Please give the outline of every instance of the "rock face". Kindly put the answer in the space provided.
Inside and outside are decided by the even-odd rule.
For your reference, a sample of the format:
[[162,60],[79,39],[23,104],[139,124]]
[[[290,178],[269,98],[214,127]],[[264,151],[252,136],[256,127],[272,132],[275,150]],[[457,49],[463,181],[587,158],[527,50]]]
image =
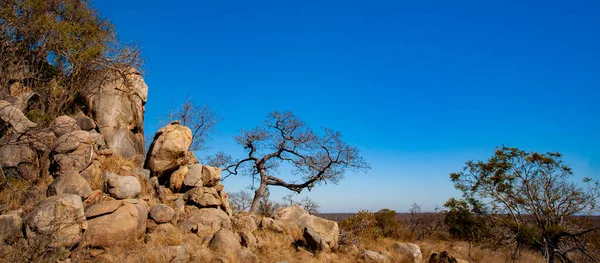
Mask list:
[[112,149],[117,153],[125,157],[131,157],[137,154],[143,154],[144,150],[143,128],[144,112],[144,106],[147,100],[147,96],[148,88],[143,79],[138,71],[132,68],[127,68],[120,72],[112,71],[108,71],[96,80],[91,81],[90,86],[93,91],[88,96],[88,103],[95,118],[96,124],[99,130],[105,137],[108,147]]
[[82,241],[85,246],[100,247],[105,247],[117,246],[123,242],[128,242],[142,236],[146,230],[146,222],[148,213],[147,206],[143,201],[134,199],[128,199],[126,200],[119,200],[107,201],[88,207],[85,212],[85,216],[88,221],[88,228],[84,235]]
[[136,198],[140,194],[141,190],[141,185],[137,178],[133,176],[121,176],[108,172],[105,175],[107,181],[108,191],[110,195],[118,199],[129,199]]
[[70,247],[78,243],[81,239],[82,231],[86,229],[88,225],[84,215],[83,206],[80,196],[71,194],[63,194],[50,197],[36,205],[33,211],[27,215],[25,219],[26,223],[28,237],[35,238],[37,234],[50,235],[53,239],[52,244],[55,246],[65,246]]
[[48,196],[66,194],[75,194],[84,198],[89,197],[92,191],[87,181],[77,172],[72,170],[54,179],[54,181],[50,185],[48,189]]
[[13,242],[22,237],[23,237],[23,220],[19,215],[15,214],[5,214],[0,216],[0,244],[4,242]]
[[422,252],[419,246],[413,243],[408,243],[398,242],[394,244],[393,244],[391,248],[394,251],[399,254],[409,255],[413,260],[415,262],[421,262],[422,260]]
[[181,125],[177,122],[174,122],[160,129],[156,134],[153,142],[150,147],[144,168],[149,169],[154,174],[159,177],[169,174],[178,168],[181,164],[182,160],[186,157],[186,153],[190,146],[192,141],[192,134],[189,128]]
[[261,220],[260,225],[260,227],[264,229],[266,229],[280,233],[283,233],[284,231],[284,227],[282,222],[281,221],[272,219],[272,218],[265,217]]

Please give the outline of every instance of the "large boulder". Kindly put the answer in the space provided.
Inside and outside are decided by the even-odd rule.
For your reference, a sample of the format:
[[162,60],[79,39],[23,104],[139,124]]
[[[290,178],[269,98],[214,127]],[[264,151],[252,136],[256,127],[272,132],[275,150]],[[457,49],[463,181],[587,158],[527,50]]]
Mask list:
[[391,246],[391,250],[397,253],[402,255],[406,255],[410,256],[413,260],[415,262],[421,262],[422,260],[422,252],[419,246],[413,243],[396,242]]
[[220,197],[217,192],[215,188],[200,187],[202,188],[195,188],[187,192],[184,197],[188,204],[194,205],[200,208],[207,207],[219,207],[221,204]]
[[0,146],[0,165],[5,168],[16,168],[19,164],[28,163],[32,163],[36,160],[36,155],[34,151],[26,145],[20,144],[8,144],[6,145]]
[[140,200],[134,199],[129,199],[125,200],[117,200],[107,201],[88,207],[85,212],[85,216],[88,221],[88,228],[83,237],[82,242],[84,246],[99,247],[115,247],[124,242],[129,242],[138,238],[142,237],[146,230],[146,222],[148,214],[148,208],[146,203]]
[[69,116],[64,115],[56,118],[51,126],[51,129],[57,137],[76,131],[81,129],[75,119]]
[[85,198],[89,197],[92,192],[90,185],[88,183],[78,172],[71,170],[60,176],[54,179],[48,188],[48,196],[66,194],[75,194]]
[[10,213],[8,214],[0,215],[0,244],[7,242],[13,242],[18,239],[23,237],[23,220],[18,214],[14,213]]
[[232,225],[231,220],[225,212],[216,208],[204,208],[200,209],[193,206],[186,206],[186,213],[181,217],[183,218],[179,226],[184,231],[192,231],[197,232],[198,236],[204,239],[205,241],[209,241],[213,234],[222,228],[227,229],[231,229]]
[[334,221],[328,220],[312,215],[311,215],[299,206],[295,204],[295,206],[280,208],[275,211],[274,218],[284,223],[289,227],[302,229],[306,234],[308,229],[311,234],[317,233],[320,235],[310,235],[313,239],[317,239],[324,244],[319,246],[319,249],[327,249],[325,250],[336,248],[339,240],[339,225]]
[[139,72],[133,68],[124,68],[118,71],[114,70],[107,70],[97,78],[90,81],[90,85],[88,97],[88,101],[97,126],[99,130],[105,137],[108,147],[114,150],[119,154],[125,157],[131,157],[138,154],[143,154],[144,150],[143,125],[144,117],[144,105],[147,100],[147,96],[148,88]]
[[266,229],[280,233],[283,233],[285,228],[283,223],[281,221],[266,217],[264,217],[260,222],[259,227],[263,229]]
[[10,124],[10,125],[16,133],[23,133],[37,126],[36,124],[31,121],[24,115],[22,111],[15,107],[10,103],[4,100],[0,100],[0,119],[5,122]]
[[389,262],[388,258],[382,254],[375,251],[369,250],[361,250],[360,254],[363,259],[367,262],[372,263],[385,263]]
[[120,176],[110,172],[106,172],[105,175],[109,194],[113,197],[119,199],[129,199],[136,198],[140,194],[141,190],[141,185],[139,181],[136,177],[132,176]]
[[148,152],[144,169],[145,168],[151,170],[152,173],[160,177],[165,175],[169,175],[181,165],[180,159],[185,158],[188,150],[192,142],[192,133],[189,128],[181,125],[177,122],[172,122],[172,123],[160,129],[156,134]]
[[170,177],[169,188],[172,192],[177,192],[182,189],[183,184],[187,173],[188,173],[189,169],[187,166],[180,166],[176,171],[172,173]]
[[202,176],[203,186],[206,187],[212,187],[217,185],[220,181],[221,168],[208,166],[203,166],[202,169]]
[[91,138],[89,133],[81,130],[70,132],[59,137],[58,138],[54,151],[56,153],[63,154],[75,150],[83,144],[91,144]]
[[190,188],[200,187],[204,187],[203,182],[202,175],[203,165],[199,164],[193,164],[188,167],[188,172],[187,172],[183,181],[183,185]]
[[156,204],[151,208],[150,212],[150,216],[157,224],[165,223],[169,222],[174,217],[175,213],[174,209],[166,205],[162,204]]
[[78,243],[81,239],[82,232],[89,226],[84,215],[83,204],[80,196],[71,194],[61,194],[52,196],[37,204],[32,212],[25,217],[27,235],[30,239],[42,234],[42,238],[52,237],[51,246],[65,246],[70,247]]
[[229,230],[225,229],[221,229],[215,233],[209,244],[209,248],[214,251],[224,253],[239,251],[242,247],[239,240],[235,234]]

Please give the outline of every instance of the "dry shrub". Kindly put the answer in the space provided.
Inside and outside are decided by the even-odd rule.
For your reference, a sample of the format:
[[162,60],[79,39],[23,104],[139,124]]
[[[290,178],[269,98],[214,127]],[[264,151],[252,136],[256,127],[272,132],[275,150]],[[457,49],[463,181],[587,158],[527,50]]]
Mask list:
[[124,173],[131,173],[131,171],[126,169],[125,166],[130,168],[135,167],[135,161],[131,158],[126,158],[116,153],[114,153],[110,155],[101,155],[97,158],[100,161],[102,170],[114,173],[120,175],[124,175]]
[[355,215],[346,219],[338,224],[343,233],[342,238],[342,243],[356,243],[360,240],[372,240],[377,239],[383,237],[383,234],[381,230],[377,225],[376,215],[367,210],[361,210]]

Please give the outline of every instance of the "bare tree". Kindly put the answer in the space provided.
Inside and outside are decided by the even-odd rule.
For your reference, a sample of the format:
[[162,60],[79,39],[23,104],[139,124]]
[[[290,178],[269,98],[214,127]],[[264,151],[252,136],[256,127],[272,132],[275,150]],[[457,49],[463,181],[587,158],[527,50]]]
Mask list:
[[204,150],[208,148],[207,143],[217,123],[221,121],[216,112],[211,109],[206,105],[201,106],[196,104],[191,97],[187,97],[183,104],[177,109],[171,109],[167,116],[167,120],[164,124],[169,123],[175,120],[179,120],[181,124],[191,129],[192,133],[192,143],[189,150],[193,151],[200,150]]
[[[236,137],[236,141],[247,151],[247,157],[232,162],[228,165],[224,164],[232,159],[222,154],[217,154],[213,159],[213,164],[220,164],[229,175],[250,174],[260,185],[256,188],[250,212],[256,212],[260,199],[264,194],[267,186],[281,186],[298,193],[305,189],[311,190],[315,185],[322,183],[337,183],[348,169],[361,171],[365,171],[371,167],[359,153],[358,149],[345,143],[342,139],[340,133],[324,128],[324,134],[318,135],[302,121],[291,113],[271,112],[264,125],[248,131],[242,131],[242,134]],[[284,162],[292,166],[292,173],[298,180],[287,181],[276,175],[277,167]]]
[[302,199],[301,204],[302,206],[309,214],[314,215],[318,213],[319,205],[319,204],[310,198],[308,197],[306,197]]
[[251,205],[252,199],[251,193],[248,191],[243,190],[236,192],[232,193],[229,195],[229,199],[233,212],[238,213],[244,212],[248,210],[249,209]]
[[559,153],[545,153],[528,152],[504,146],[496,149],[495,154],[486,161],[469,161],[462,172],[450,174],[456,188],[462,191],[465,199],[478,211],[484,213],[488,220],[493,220],[498,226],[502,226],[510,235],[505,238],[516,245],[514,256],[518,255],[520,246],[529,246],[541,252],[548,262],[572,262],[571,255],[577,254],[592,262],[599,260],[598,256],[588,251],[584,236],[590,234],[598,233],[599,227],[586,227],[571,222],[573,216],[598,213],[598,199],[600,195],[600,183],[584,177],[584,188],[571,180],[572,170],[564,164]]

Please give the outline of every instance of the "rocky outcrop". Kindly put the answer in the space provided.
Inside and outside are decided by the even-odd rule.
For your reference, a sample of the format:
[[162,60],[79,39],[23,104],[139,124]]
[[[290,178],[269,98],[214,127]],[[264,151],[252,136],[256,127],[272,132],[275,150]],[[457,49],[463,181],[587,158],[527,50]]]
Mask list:
[[195,188],[189,191],[185,195],[185,199],[189,204],[194,205],[200,208],[207,207],[220,207],[221,203],[220,197],[217,192],[216,189],[212,188],[204,187],[199,188]]
[[62,246],[71,247],[78,243],[81,239],[82,232],[89,227],[84,215],[83,204],[80,196],[71,194],[61,194],[52,196],[37,204],[33,211],[27,215],[25,219],[28,238],[33,239],[39,236],[42,238],[50,238],[52,246]]
[[209,244],[209,247],[211,250],[223,253],[234,252],[242,249],[240,242],[235,234],[229,230],[225,229],[221,229],[215,233]]
[[131,199],[125,200],[117,200],[107,201],[88,207],[85,211],[85,217],[87,218],[88,228],[83,236],[82,245],[96,247],[109,247],[118,245],[141,237],[146,232],[146,222],[148,214],[148,208],[146,203],[140,200]]
[[64,115],[56,118],[53,123],[51,127],[51,129],[57,137],[64,136],[62,135],[68,134],[75,131],[81,130],[76,120],[73,118],[69,116]]

